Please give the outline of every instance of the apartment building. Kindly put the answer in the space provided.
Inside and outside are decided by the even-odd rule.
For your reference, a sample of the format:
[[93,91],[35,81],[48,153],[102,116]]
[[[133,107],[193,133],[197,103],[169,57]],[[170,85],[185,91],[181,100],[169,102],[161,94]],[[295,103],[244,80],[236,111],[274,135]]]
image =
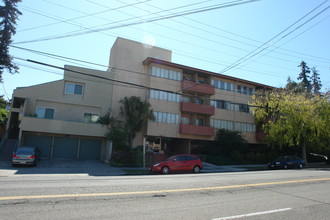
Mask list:
[[111,106],[111,95],[112,89],[111,85],[98,77],[110,78],[109,72],[89,69],[71,66],[65,66],[64,76],[62,80],[55,81],[33,86],[14,89],[8,125],[8,139],[18,139],[18,145],[35,146],[40,149],[43,157],[56,157],[86,159],[105,159],[110,143],[106,141],[105,134],[108,128],[96,123],[99,116],[108,113]]
[[215,73],[171,62],[172,54],[169,50],[121,38],[117,38],[110,52],[109,68],[105,71],[101,71],[71,66],[65,66],[64,79],[39,85],[14,89],[11,111],[8,126],[8,138],[19,140],[19,145],[34,145],[41,149],[43,156],[52,157],[82,158],[93,159],[98,158],[108,160],[111,152],[110,143],[105,137],[108,127],[95,123],[99,117],[109,114],[116,118],[120,118],[120,100],[126,97],[138,96],[150,103],[155,115],[156,121],[148,121],[146,128],[135,137],[134,146],[142,145],[144,137],[147,141],[147,146],[159,154],[189,153],[196,147],[204,146],[214,140],[216,129],[221,128],[241,131],[244,136],[250,144],[258,144],[259,142],[253,115],[248,104],[257,89],[272,88],[266,85]]
[[120,38],[118,38],[112,48],[108,71],[113,73],[114,79],[141,85],[144,85],[150,89],[143,89],[130,86],[113,85],[113,97],[112,110],[115,117],[119,112],[118,101],[126,96],[140,96],[151,104],[156,120],[148,122],[146,130],[140,133],[135,140],[135,146],[142,144],[143,137],[145,136],[150,147],[156,147],[156,151],[162,153],[190,153],[193,148],[202,146],[214,140],[216,129],[221,128],[240,131],[250,144],[258,144],[259,142],[253,115],[248,104],[256,90],[266,88],[271,90],[272,87],[242,79],[232,77],[178,64],[171,62],[171,51]]

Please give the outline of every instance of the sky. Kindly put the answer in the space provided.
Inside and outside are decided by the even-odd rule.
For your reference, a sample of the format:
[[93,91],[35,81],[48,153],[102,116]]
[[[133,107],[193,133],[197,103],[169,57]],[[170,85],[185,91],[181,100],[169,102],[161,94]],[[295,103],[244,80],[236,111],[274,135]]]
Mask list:
[[14,57],[13,62],[19,66],[19,74],[3,73],[3,82],[0,88],[0,94],[9,100],[15,88],[35,85],[63,79],[63,71],[58,69],[27,62],[27,59],[62,67],[67,64],[101,70],[106,70],[109,62],[110,49],[118,36],[124,38],[171,50],[172,54],[172,62],[192,67],[277,87],[284,87],[289,77],[295,81],[300,73],[299,65],[303,59],[310,68],[315,67],[319,72],[323,91],[329,90],[330,84],[330,0],[165,0],[36,0],[30,1],[24,0],[17,5],[22,14],[17,22],[16,30],[10,50],[10,54]]

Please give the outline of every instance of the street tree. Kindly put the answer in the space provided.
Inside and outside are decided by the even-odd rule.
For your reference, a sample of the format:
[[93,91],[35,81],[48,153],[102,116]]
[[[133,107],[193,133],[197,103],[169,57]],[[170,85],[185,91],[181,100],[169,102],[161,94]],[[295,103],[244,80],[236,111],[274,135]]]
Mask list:
[[266,91],[260,91],[256,93],[251,104],[258,107],[254,108],[253,113],[256,119],[256,123],[260,126],[262,130],[266,135],[266,142],[274,146],[284,147],[285,146],[297,146],[301,147],[301,155],[306,161],[306,150],[325,148],[329,148],[330,132],[330,108],[329,97],[325,96],[307,96],[306,93],[295,93],[281,89],[276,90]]
[[122,105],[120,109],[120,114],[124,119],[124,125],[127,132],[129,144],[130,144],[130,147],[133,147],[133,142],[135,138],[136,134],[142,130],[146,124],[148,120],[155,120],[152,109],[150,109],[150,104],[146,101],[142,101],[140,97],[132,96],[130,98],[126,97],[119,101]]
[[3,6],[0,6],[0,62],[0,81],[2,81],[2,75],[4,70],[6,69],[11,73],[17,73],[18,71],[18,66],[16,65],[12,62],[12,58],[9,53],[9,45],[10,45],[12,41],[12,37],[16,32],[16,21],[18,18],[18,16],[22,14],[18,9],[17,7],[17,3],[21,2],[21,0],[3,0]]

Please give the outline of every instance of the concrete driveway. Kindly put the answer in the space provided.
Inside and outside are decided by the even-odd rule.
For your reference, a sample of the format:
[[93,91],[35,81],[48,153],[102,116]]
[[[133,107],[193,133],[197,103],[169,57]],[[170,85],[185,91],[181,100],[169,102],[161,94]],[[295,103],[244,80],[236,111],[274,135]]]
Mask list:
[[23,175],[58,175],[69,174],[95,176],[116,176],[125,174],[121,168],[113,167],[98,160],[75,160],[71,159],[58,158],[54,159],[41,159],[36,167],[25,166],[21,166],[11,167],[11,161],[5,160],[0,161],[0,176]]

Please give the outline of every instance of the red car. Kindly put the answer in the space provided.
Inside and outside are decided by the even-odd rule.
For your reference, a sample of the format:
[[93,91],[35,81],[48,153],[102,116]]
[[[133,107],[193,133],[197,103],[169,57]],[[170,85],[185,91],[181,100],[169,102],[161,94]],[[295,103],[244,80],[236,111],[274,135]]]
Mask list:
[[191,171],[194,173],[199,173],[203,168],[202,161],[197,156],[193,155],[189,155],[181,154],[182,155],[178,155],[172,156],[166,160],[162,162],[157,163],[153,165],[149,168],[149,171],[153,172],[157,172],[165,174],[167,174],[171,172],[184,171]]

